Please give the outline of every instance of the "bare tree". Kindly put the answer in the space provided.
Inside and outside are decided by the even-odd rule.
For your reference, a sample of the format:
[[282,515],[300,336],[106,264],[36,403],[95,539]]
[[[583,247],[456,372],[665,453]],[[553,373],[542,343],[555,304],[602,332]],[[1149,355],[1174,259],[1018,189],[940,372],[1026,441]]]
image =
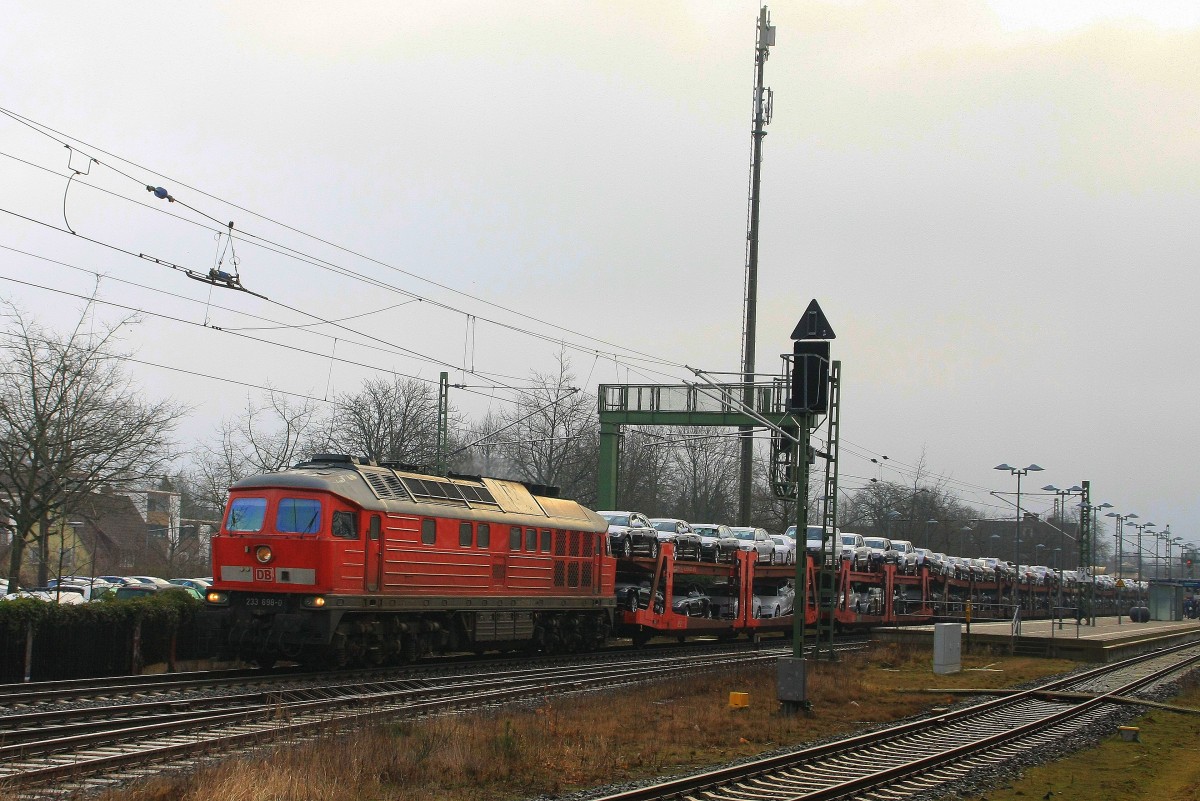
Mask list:
[[676,475],[678,499],[677,508],[683,517],[696,522],[718,522],[735,519],[737,497],[738,463],[738,447],[736,437],[720,436],[721,431],[710,427],[681,427],[678,432],[686,437],[673,451]]
[[617,490],[618,503],[622,508],[641,511],[652,516],[678,514],[672,451],[679,436],[675,430],[659,426],[630,426],[625,428],[620,450],[619,480]]
[[395,461],[418,465],[434,465],[437,460],[438,428],[438,393],[431,384],[417,380],[397,378],[393,381],[375,380],[366,382],[358,393],[339,395],[329,422],[326,447],[331,451],[366,456],[379,461]]
[[493,465],[498,462],[515,472],[514,478],[562,488],[564,494],[590,505],[596,497],[596,464],[598,452],[598,421],[595,398],[572,386],[575,381],[568,358],[560,354],[557,374],[533,373],[533,388],[521,394],[512,408],[493,413],[486,421],[487,429],[470,444],[471,449],[486,454]]
[[270,391],[260,404],[248,400],[246,410],[237,417],[223,421],[214,440],[200,447],[187,478],[197,502],[211,509],[223,509],[229,487],[238,480],[252,475],[283,470],[313,449],[315,443],[323,442],[322,419],[315,402],[307,400],[296,402],[281,393]]
[[30,320],[13,304],[4,302],[7,330],[0,339],[0,467],[5,485],[0,492],[0,514],[12,521],[13,538],[8,569],[10,588],[20,587],[25,548],[39,547],[38,583],[45,584],[49,573],[45,550],[53,520],[71,513],[83,498],[103,487],[132,487],[161,472],[174,456],[169,436],[187,409],[173,401],[147,402],[120,366],[119,334],[135,322],[129,318],[90,335],[81,330],[92,308],[88,303],[70,334],[59,335]]

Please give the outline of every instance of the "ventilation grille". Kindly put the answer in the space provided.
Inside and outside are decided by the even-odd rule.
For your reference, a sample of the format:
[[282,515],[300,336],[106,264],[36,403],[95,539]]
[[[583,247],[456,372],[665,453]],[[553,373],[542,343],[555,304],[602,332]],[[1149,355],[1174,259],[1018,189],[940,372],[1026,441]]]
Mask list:
[[389,499],[407,501],[411,500],[410,494],[406,491],[403,483],[394,473],[374,472],[361,472],[361,474],[377,497],[381,499]]

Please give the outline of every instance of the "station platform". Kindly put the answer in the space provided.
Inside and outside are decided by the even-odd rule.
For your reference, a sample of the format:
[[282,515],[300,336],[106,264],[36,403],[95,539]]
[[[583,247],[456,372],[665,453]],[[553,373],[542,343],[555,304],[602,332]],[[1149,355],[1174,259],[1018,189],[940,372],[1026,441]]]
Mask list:
[[[1073,620],[1061,622],[1045,620],[1022,621],[1019,635],[1014,635],[1011,621],[972,622],[968,636],[966,623],[962,624],[964,649],[986,648],[1012,654],[1101,663],[1115,661],[1159,648],[1200,640],[1200,620],[1134,622],[1110,616],[1096,618],[1096,625],[1076,624]],[[871,637],[873,641],[933,645],[933,625],[872,628]]]

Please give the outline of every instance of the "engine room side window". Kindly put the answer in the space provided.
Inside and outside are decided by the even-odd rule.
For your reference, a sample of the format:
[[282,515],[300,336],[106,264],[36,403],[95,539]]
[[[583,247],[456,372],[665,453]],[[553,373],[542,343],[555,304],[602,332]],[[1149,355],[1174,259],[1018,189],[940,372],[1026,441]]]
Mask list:
[[532,553],[537,551],[537,542],[538,544],[537,530],[532,528],[525,529],[525,550]]
[[471,547],[473,538],[472,523],[463,521],[465,522],[460,522],[459,529],[459,543],[460,547]]
[[332,519],[332,527],[331,532],[333,537],[347,539],[358,539],[358,527],[355,513],[346,511],[334,511]]
[[257,532],[262,530],[267,502],[265,498],[240,497],[233,500],[230,506],[226,527],[229,532]]
[[540,535],[540,551],[547,553],[551,551],[551,531],[547,530],[541,530]]
[[421,540],[423,544],[432,545],[436,543],[436,520],[427,518],[422,520],[421,533]]
[[486,523],[481,523],[477,525],[476,536],[476,543],[478,548],[490,548],[490,525]]
[[277,511],[275,527],[279,533],[316,533],[320,530],[321,518],[321,504],[318,500],[303,498],[282,498],[279,503]]
[[510,529],[509,551],[520,551],[521,547],[522,535],[520,527],[512,526]]

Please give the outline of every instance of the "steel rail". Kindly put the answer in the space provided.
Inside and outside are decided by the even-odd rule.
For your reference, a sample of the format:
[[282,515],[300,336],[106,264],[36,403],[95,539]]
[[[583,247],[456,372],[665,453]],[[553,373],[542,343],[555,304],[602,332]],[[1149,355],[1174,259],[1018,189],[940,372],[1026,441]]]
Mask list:
[[[1031,708],[1026,714],[1039,719],[986,736],[982,748],[991,748],[1026,737],[1041,729],[1058,724],[1067,717],[1084,715],[1106,702],[1103,696],[1129,691],[1125,686],[1107,691],[1100,697],[1055,713],[1052,721],[1038,711],[1063,705],[1038,700],[1035,694],[1058,688],[1071,687],[1154,660],[1191,649],[1199,651],[1187,659],[1141,677],[1130,684],[1135,687],[1161,680],[1162,675],[1180,670],[1183,665],[1200,661],[1200,647],[1190,643],[1127,659],[1002,697],[953,711],[816,746],[597,798],[592,801],[659,801],[663,799],[772,799],[776,801],[837,798],[904,777],[910,778],[924,769],[960,759],[973,748],[969,745],[937,747],[937,753],[906,764],[864,774],[860,770],[889,746],[915,744],[917,736],[935,734],[952,724],[985,725],[978,719],[985,715],[1003,713],[1011,716],[1024,705]],[[791,773],[790,782],[800,778],[801,771],[809,771],[814,782],[825,786],[795,793],[782,786],[763,786],[758,793],[743,784],[750,782],[767,785],[772,774]],[[817,761],[840,759],[840,764],[822,767]],[[861,773],[853,779],[844,779],[848,771]]]
[[[713,654],[700,657],[681,655],[631,662],[567,668],[538,668],[524,675],[502,679],[493,673],[462,680],[457,687],[443,687],[443,697],[429,699],[429,688],[361,693],[349,694],[330,699],[288,701],[231,712],[203,712],[190,721],[172,720],[138,726],[123,726],[107,731],[55,738],[52,742],[14,744],[12,753],[0,748],[0,756],[17,756],[0,768],[0,783],[16,787],[31,787],[117,769],[271,738],[304,736],[321,730],[403,715],[411,716],[467,706],[498,703],[544,695],[548,690],[565,691],[642,682],[684,671],[710,670],[776,659],[781,649]],[[42,759],[39,763],[21,762],[21,754],[33,751]],[[111,753],[117,747],[129,748],[123,753]]]

